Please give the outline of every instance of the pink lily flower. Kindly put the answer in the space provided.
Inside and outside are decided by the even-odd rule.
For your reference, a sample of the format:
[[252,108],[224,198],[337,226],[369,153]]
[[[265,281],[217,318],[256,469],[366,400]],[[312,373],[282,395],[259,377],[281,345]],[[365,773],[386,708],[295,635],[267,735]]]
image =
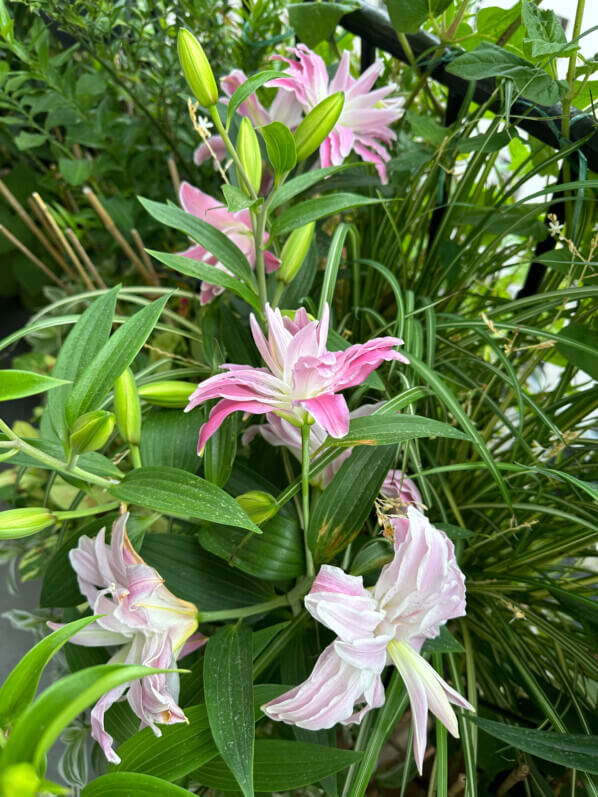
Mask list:
[[299,44],[296,48],[289,48],[298,60],[294,60],[276,55],[271,57],[285,62],[288,75],[269,82],[267,86],[275,86],[292,93],[307,113],[330,94],[341,91],[345,97],[344,106],[337,124],[320,147],[320,158],[322,166],[340,165],[352,150],[365,161],[374,163],[382,182],[387,182],[385,162],[391,157],[386,147],[397,137],[389,126],[399,118],[402,112],[403,102],[401,98],[385,99],[393,91],[392,86],[371,90],[377,78],[384,69],[382,61],[376,61],[357,80],[350,75],[350,55],[348,51],[344,52],[333,79],[329,81],[326,65],[322,58],[303,44]]
[[406,517],[388,519],[394,529],[395,557],[382,570],[376,585],[370,591],[364,587],[362,578],[346,574],[340,568],[326,565],[322,566],[305,601],[305,606],[314,618],[337,634],[336,638],[321,654],[311,674],[305,682],[261,707],[271,719],[313,730],[332,727],[339,722],[343,724],[359,723],[368,711],[383,705],[385,698],[381,675],[385,666],[392,662],[400,672],[410,699],[414,726],[414,759],[421,774],[427,735],[427,716],[429,710],[444,724],[452,735],[458,736],[458,722],[450,703],[472,710],[472,706],[443,680],[420,654],[423,642],[438,635],[442,624],[465,613],[465,592],[464,577],[456,562],[453,545],[444,532],[435,528],[424,515],[413,506],[408,506]]
[[[266,424],[249,426],[242,436],[242,444],[247,445],[259,434],[271,445],[277,447],[286,446],[296,458],[301,462],[301,431],[299,427],[274,413],[266,413]],[[416,485],[411,479],[404,477],[400,470],[390,470],[384,481],[380,491],[383,497],[396,500],[405,505],[411,504],[422,505],[422,498]],[[325,489],[353,450],[353,446],[345,449],[311,481],[312,485]],[[327,438],[327,431],[316,421],[310,429],[310,457],[312,460]],[[381,406],[381,402],[374,404],[364,405],[349,413],[350,419],[366,416],[372,413],[377,407]]]
[[200,432],[197,450],[201,453],[207,441],[231,413],[238,411],[255,414],[275,413],[300,426],[316,421],[333,437],[340,438],[347,434],[349,426],[349,412],[345,399],[338,391],[360,384],[384,361],[395,360],[406,363],[407,359],[393,349],[403,341],[393,337],[379,338],[351,346],[345,351],[329,352],[326,347],[329,323],[329,307],[325,305],[321,321],[311,321],[305,309],[298,309],[293,320],[265,305],[269,332],[267,340],[254,316],[250,318],[251,330],[256,345],[267,367],[263,368],[232,364],[223,365],[227,372],[213,376],[202,382],[190,397],[187,412],[205,401],[220,398]]
[[[184,210],[220,230],[244,253],[252,268],[255,268],[256,255],[250,213],[248,209],[232,213],[222,203],[186,182],[182,182],[180,190],[180,201]],[[199,244],[195,244],[179,254],[204,262],[230,274],[228,270],[215,257]],[[202,281],[200,295],[200,304],[205,305],[225,291],[224,287]],[[270,273],[280,267],[280,260],[270,252],[264,251],[265,270]],[[265,233],[263,243],[267,242],[269,235]]]
[[[242,103],[238,110],[239,114],[248,118],[257,128],[275,121],[281,122],[292,130],[300,123],[303,113],[303,108],[292,93],[284,91],[278,91],[272,102],[269,109],[264,108],[256,93],[252,93],[248,99]],[[194,163],[200,165],[211,157],[210,147],[219,160],[225,159],[227,150],[223,140],[220,136],[214,136],[210,138],[209,147],[204,141],[194,152]],[[236,89],[245,83],[248,79],[245,73],[239,69],[235,69],[219,82],[228,98],[232,97]]]
[[[105,528],[95,538],[81,537],[77,547],[68,554],[82,594],[86,597],[93,613],[105,615],[71,638],[71,643],[87,646],[120,646],[108,663],[140,664],[158,668],[176,667],[176,659],[208,641],[201,634],[193,635],[197,625],[197,607],[174,596],[166,587],[158,572],[146,564],[133,548],[126,533],[127,512],[118,518],[113,525],[110,545],[105,544]],[[112,748],[113,738],[104,730],[104,713],[125,693],[130,706],[141,721],[140,728],[150,726],[157,737],[162,734],[156,723],[169,724],[186,721],[185,715],[177,703],[179,691],[179,673],[168,673],[147,676],[112,689],[97,702],[91,713],[92,737],[97,741],[110,762],[119,763],[120,759]],[[59,628],[59,624],[49,623],[51,628]]]

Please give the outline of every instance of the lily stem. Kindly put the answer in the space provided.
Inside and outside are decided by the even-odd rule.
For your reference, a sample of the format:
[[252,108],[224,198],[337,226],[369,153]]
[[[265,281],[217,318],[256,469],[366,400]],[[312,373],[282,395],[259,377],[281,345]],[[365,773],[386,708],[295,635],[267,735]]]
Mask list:
[[312,556],[308,541],[309,517],[309,480],[310,458],[310,432],[311,428],[309,424],[305,424],[301,427],[302,443],[302,506],[306,568],[306,575],[310,577],[314,576],[314,565]]
[[289,598],[285,595],[271,600],[249,606],[232,609],[218,610],[214,611],[198,612],[197,617],[198,623],[215,622],[225,620],[247,617],[268,612],[274,609],[289,606]]

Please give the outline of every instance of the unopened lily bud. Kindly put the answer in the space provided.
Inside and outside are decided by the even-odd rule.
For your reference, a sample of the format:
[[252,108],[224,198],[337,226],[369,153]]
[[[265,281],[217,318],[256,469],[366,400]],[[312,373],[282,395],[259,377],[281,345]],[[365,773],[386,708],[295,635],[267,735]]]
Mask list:
[[72,453],[78,455],[98,450],[105,445],[113,431],[115,423],[115,418],[112,412],[101,410],[96,410],[84,414],[75,421],[70,436],[70,446]]
[[114,412],[118,429],[123,441],[131,445],[139,445],[141,434],[141,410],[139,397],[134,377],[129,367],[119,377],[114,385]]
[[43,507],[29,507],[25,508],[8,510],[0,512],[0,540],[5,539],[16,539],[34,534],[54,524],[57,520],[52,513],[47,509]]
[[189,30],[181,29],[178,33],[177,46],[179,58],[184,75],[191,90],[195,96],[203,106],[208,107],[216,105],[218,98],[218,87],[213,72],[203,49],[196,37]]
[[261,185],[262,177],[262,158],[257,136],[253,127],[250,121],[247,117],[243,117],[240,126],[236,144],[237,153],[244,170],[255,193],[258,193]]
[[304,160],[315,151],[331,132],[339,118],[344,105],[344,92],[337,92],[324,99],[309,112],[296,129],[294,133],[297,157],[297,162]]
[[138,388],[138,392],[139,396],[150,404],[157,406],[171,408],[183,408],[187,406],[190,396],[197,388],[196,384],[182,381],[172,380],[167,380],[143,385]]
[[236,497],[236,500],[254,523],[258,525],[264,522],[275,515],[278,510],[276,500],[271,494],[261,491],[254,490],[243,494]]
[[276,273],[277,278],[286,284],[290,283],[296,275],[301,267],[308,252],[312,238],[315,226],[315,222],[312,222],[300,228],[296,229],[290,234],[285,243],[281,255],[281,265],[279,269]]
[[1,776],[0,782],[1,786],[0,793],[6,797],[36,797],[41,781],[34,768],[30,763],[20,763],[8,767]]

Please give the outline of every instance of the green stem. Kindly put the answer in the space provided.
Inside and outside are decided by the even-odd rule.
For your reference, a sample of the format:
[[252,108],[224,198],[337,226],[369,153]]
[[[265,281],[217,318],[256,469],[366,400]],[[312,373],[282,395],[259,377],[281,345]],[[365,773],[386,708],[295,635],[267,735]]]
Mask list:
[[245,185],[245,187],[251,199],[255,201],[258,198],[244,169],[226,129],[221,120],[216,106],[211,106],[210,112],[215,125],[224,142],[237,170],[238,175],[240,179]]
[[49,455],[20,439],[4,421],[0,418],[0,431],[15,442],[15,448],[17,448],[23,453],[31,457],[55,470],[69,475],[78,477],[88,482],[108,489],[112,487],[116,482],[101,477],[84,470],[78,467],[69,468],[69,464]]
[[[562,135],[567,143],[570,135],[571,101],[575,93],[575,72],[577,56],[576,50],[570,55],[567,74],[568,91],[562,102]],[[572,38],[574,42],[581,33],[581,29],[585,7],[585,0],[578,0],[577,5]],[[572,203],[566,201],[565,206],[565,212],[568,236],[573,237],[572,223],[573,215]],[[564,182],[570,182],[571,178],[571,172],[568,160],[566,158],[563,164],[563,178]],[[569,196],[569,192],[566,192],[565,196]]]
[[117,500],[101,505],[80,509],[60,511],[53,512],[56,518],[63,521],[66,520],[79,518],[88,516],[92,516],[118,508],[121,502]]
[[277,280],[275,293],[272,302],[272,308],[274,309],[278,306],[286,285],[282,280]]
[[142,467],[142,464],[139,445],[131,444],[129,454],[130,452],[130,457],[134,468],[138,468]]
[[314,565],[312,556],[308,541],[309,517],[309,480],[310,458],[310,432],[311,428],[309,424],[305,424],[301,427],[302,443],[302,508],[303,518],[304,540],[306,564],[306,573],[309,577],[314,575]]
[[232,609],[221,610],[202,612],[198,612],[197,619],[198,623],[214,622],[232,619],[238,619],[268,612],[277,608],[288,607],[290,604],[290,597],[291,593],[287,595],[280,596],[271,600],[255,604],[249,606]]
[[265,233],[266,221],[266,206],[265,203],[255,214],[251,213],[252,224],[254,231],[254,239],[256,255],[256,260],[255,265],[258,284],[258,290],[260,306],[264,310],[267,300],[266,279],[263,241]]

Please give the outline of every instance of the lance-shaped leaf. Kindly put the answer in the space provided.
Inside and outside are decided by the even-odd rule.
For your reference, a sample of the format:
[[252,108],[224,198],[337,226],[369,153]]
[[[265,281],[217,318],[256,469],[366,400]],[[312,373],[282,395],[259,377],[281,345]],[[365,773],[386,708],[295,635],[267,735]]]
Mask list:
[[52,684],[34,703],[29,706],[14,725],[2,753],[2,767],[23,762],[30,762],[40,771],[43,766],[47,752],[63,730],[75,717],[109,691],[120,685],[144,676],[167,671],[138,665],[109,664],[91,667],[72,674]]
[[190,792],[186,789],[153,776],[136,773],[109,773],[93,780],[81,791],[81,797],[134,797],[189,797]]
[[317,563],[329,562],[357,536],[369,514],[385,477],[393,464],[396,448],[392,446],[372,447],[358,447],[341,466],[330,483],[318,499],[311,517],[308,534],[308,541]]
[[4,401],[17,399],[33,395],[54,389],[69,384],[68,380],[58,379],[40,373],[13,369],[11,370],[0,370],[0,401]]
[[206,649],[204,667],[204,685],[206,706],[213,738],[220,754],[235,778],[245,797],[253,797],[254,716],[252,682],[252,633],[248,626],[237,627],[230,625],[219,629],[209,641]]
[[379,200],[352,193],[337,192],[332,194],[307,200],[291,207],[281,213],[274,221],[272,225],[272,233],[277,236],[283,235],[296,228],[301,227],[311,222],[351,209],[380,202]]
[[154,328],[169,297],[165,296],[141,309],[121,325],[97,353],[76,380],[66,402],[66,419],[69,426],[82,414],[96,407],[123,371],[128,368]]
[[[98,298],[84,311],[66,338],[58,354],[53,370],[53,376],[74,381],[108,341],[115,313],[116,301],[120,286],[117,286]],[[53,392],[48,396],[47,409],[53,429],[61,440],[66,435],[65,414],[65,405],[70,389],[66,387]]]
[[179,208],[139,197],[139,200],[145,209],[158,221],[183,232],[216,257],[218,261],[236,276],[250,285],[254,284],[254,277],[247,259],[238,247],[220,230],[208,223]]
[[93,616],[70,623],[48,635],[27,652],[8,676],[0,691],[0,727],[5,728],[9,724],[13,724],[15,719],[29,706],[35,695],[43,669],[51,659],[70,638],[95,620]]
[[349,433],[343,438],[337,439],[328,437],[324,446],[343,447],[350,447],[356,445],[382,446],[400,443],[414,439],[422,438],[443,437],[459,439],[469,439],[465,433],[445,423],[419,416],[411,415],[374,415],[352,419],[350,424]]
[[261,534],[260,530],[231,496],[215,485],[193,474],[175,467],[142,467],[128,473],[122,481],[110,489],[111,493],[122,500],[164,513],[181,517],[187,517],[240,527]]

